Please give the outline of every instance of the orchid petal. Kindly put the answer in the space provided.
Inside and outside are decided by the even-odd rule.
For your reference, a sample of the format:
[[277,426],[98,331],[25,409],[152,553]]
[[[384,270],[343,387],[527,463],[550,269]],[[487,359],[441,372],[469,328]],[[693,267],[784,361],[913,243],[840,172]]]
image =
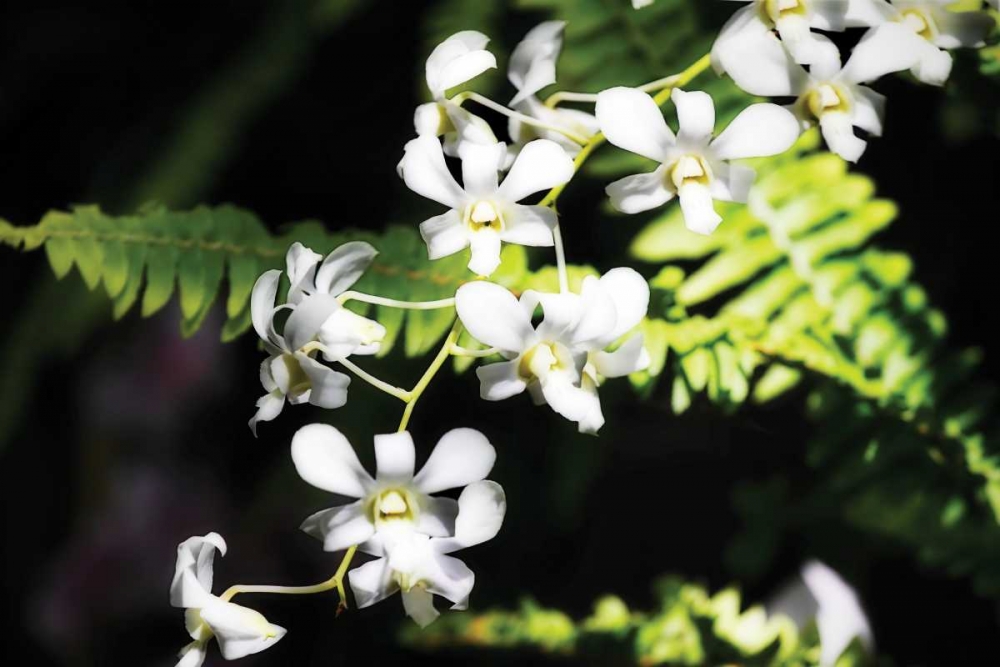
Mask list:
[[636,89],[621,87],[615,87],[601,92],[598,96],[595,113],[602,131],[610,143],[625,150],[662,163],[668,152],[676,143],[676,138],[667,125],[662,113],[652,98],[646,93]]
[[517,202],[534,193],[550,189],[567,183],[573,176],[575,169],[572,160],[561,146],[551,140],[539,139],[529,143],[522,148],[498,190],[498,196],[509,202]]
[[412,436],[406,431],[398,433],[382,434],[374,436],[376,463],[376,481],[393,484],[406,483],[413,479],[415,464],[415,449]]
[[413,479],[414,486],[424,493],[430,494],[448,489],[461,487],[485,478],[492,469],[496,459],[496,451],[487,438],[477,430],[466,428],[458,428],[450,431],[441,438],[422,469]]
[[474,338],[489,346],[512,352],[521,352],[532,338],[534,334],[530,318],[519,305],[516,297],[508,289],[492,283],[476,281],[462,285],[456,292],[456,307],[458,315],[464,326]]
[[356,498],[362,498],[375,482],[362,466],[349,442],[343,434],[334,427],[324,424],[311,424],[299,429],[294,436],[291,447],[293,461],[298,472],[304,481],[316,487],[333,493]]
[[421,136],[407,142],[401,165],[404,182],[414,192],[453,209],[460,208],[467,199],[465,192],[458,184],[448,169],[440,142],[435,137]]

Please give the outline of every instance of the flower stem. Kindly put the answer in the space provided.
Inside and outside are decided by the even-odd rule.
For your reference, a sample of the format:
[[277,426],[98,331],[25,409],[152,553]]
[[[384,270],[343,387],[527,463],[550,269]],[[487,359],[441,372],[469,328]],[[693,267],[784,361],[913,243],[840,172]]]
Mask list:
[[[573,102],[596,103],[598,94],[592,93],[582,93],[566,91],[557,91],[545,99],[544,105],[550,108],[554,108],[564,101]],[[638,90],[649,93],[659,91],[665,88],[674,88],[685,83],[691,79],[681,82],[687,72],[702,62],[699,62],[684,72],[655,80],[637,87]]]
[[573,102],[596,103],[597,99],[597,94],[587,93],[580,93],[565,91],[558,91],[545,99],[544,106],[551,108],[555,108],[561,102],[566,101]]
[[342,305],[351,300],[370,304],[410,310],[430,310],[448,308],[454,306],[455,302],[454,298],[449,298],[431,301],[414,302],[404,301],[371,295],[353,291],[349,291],[341,294],[337,299]]
[[347,359],[346,358],[333,356],[336,361],[352,372],[358,377],[384,392],[405,402],[409,401],[411,397],[411,393],[403,389],[396,387],[377,378]]
[[475,358],[483,358],[495,355],[500,351],[494,347],[478,350],[469,349],[456,345],[452,345],[450,349],[450,354],[454,356],[470,357]]
[[416,385],[409,393],[409,398],[405,400],[406,404],[397,432],[402,432],[406,430],[416,404],[421,396],[449,356],[461,330],[461,323],[456,321],[438,353]]
[[466,99],[474,101],[481,105],[528,125],[559,133],[582,146],[589,140],[584,136],[560,126],[551,124],[508,108],[472,91],[467,91],[455,96],[451,101],[459,105]]
[[347,604],[346,592],[343,585],[344,578],[357,549],[356,545],[348,548],[336,572],[330,579],[314,585],[306,586],[240,585],[231,586],[219,598],[227,602],[237,595],[253,593],[299,595],[317,594],[336,589],[340,597],[340,604],[342,608],[346,608]]
[[564,294],[569,292],[568,273],[566,263],[564,246],[560,226],[557,222],[553,229],[554,250],[555,250],[560,293]]

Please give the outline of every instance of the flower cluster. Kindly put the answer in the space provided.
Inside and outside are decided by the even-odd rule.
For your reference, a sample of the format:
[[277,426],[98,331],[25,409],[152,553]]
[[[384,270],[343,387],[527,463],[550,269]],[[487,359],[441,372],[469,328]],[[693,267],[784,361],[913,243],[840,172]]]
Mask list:
[[[346,605],[344,581],[349,583],[358,607],[368,607],[400,591],[405,613],[423,627],[437,619],[433,596],[445,597],[453,609],[466,609],[476,575],[452,553],[493,539],[502,527],[507,504],[503,488],[488,478],[497,456],[492,443],[476,429],[460,428],[445,433],[418,473],[414,443],[406,428],[416,401],[448,355],[499,358],[477,368],[481,399],[499,401],[525,392],[592,435],[605,424],[598,392],[601,382],[643,370],[651,363],[638,329],[647,313],[651,293],[646,280],[631,268],[618,268],[582,279],[578,291],[571,291],[555,200],[600,139],[659,163],[653,172],[629,176],[606,186],[612,206],[625,213],[648,211],[677,198],[689,230],[710,235],[722,221],[713,201],[747,202],[755,171],[733,160],[776,155],[791,147],[804,127],[817,123],[831,149],[850,161],[859,159],[866,146],[853,127],[878,135],[882,128],[885,98],[864,84],[888,73],[909,70],[921,81],[942,85],[952,68],[948,49],[979,44],[992,20],[983,12],[950,13],[948,0],[753,0],[727,22],[710,54],[681,74],[635,88],[615,87],[597,94],[560,92],[542,101],[539,92],[555,82],[565,23],[553,20],[536,26],[512,51],[507,75],[516,92],[507,107],[471,91],[448,93],[497,66],[486,36],[473,30],[456,33],[435,48],[426,61],[426,83],[432,99],[414,112],[415,137],[406,144],[396,171],[410,189],[448,209],[418,225],[431,261],[468,250],[471,275],[452,297],[430,302],[408,302],[351,291],[378,254],[367,242],[348,242],[324,256],[296,242],[287,250],[284,301],[276,303],[282,271],[271,269],[258,278],[251,295],[252,324],[268,354],[259,371],[264,390],[249,427],[275,419],[287,402],[331,409],[345,405],[351,378],[345,370],[406,403],[397,432],[374,436],[376,475],[368,474],[345,436],[333,426],[313,423],[298,430],[290,447],[295,468],[307,484],[354,501],[314,513],[300,526],[329,552],[346,552],[336,575],[320,585],[301,587],[232,587],[221,596],[211,594],[214,555],[227,547],[215,532],[180,543],[170,603],[184,609],[192,642],[182,652],[179,667],[200,666],[213,636],[226,660],[258,652],[281,639],[286,631],[230,599],[243,591],[303,594],[337,590]],[[403,309],[455,309],[456,323],[437,358],[412,391],[394,387],[359,368],[349,357],[376,354],[387,336],[386,327],[345,307],[350,300]],[[519,294],[486,280],[501,266],[503,243],[555,248],[559,292],[527,290]],[[714,102],[707,93],[682,89],[710,64],[753,95],[794,98],[790,105],[752,104],[716,135]],[[869,28],[842,67],[838,47],[823,32],[856,27]],[[489,122],[462,106],[469,101],[506,116],[510,142],[499,141]],[[467,350],[455,344],[462,327],[487,349]],[[660,107],[669,100],[677,111],[678,132],[668,126]],[[561,100],[595,103],[594,113],[558,107]],[[356,550],[373,558],[350,570]],[[460,488],[458,499],[435,494]],[[633,0],[637,9],[653,0]]]
[[[610,271],[599,279],[591,276],[584,280],[580,294],[547,294],[528,290],[518,299],[504,287],[486,282],[472,282],[460,288],[456,296],[458,314],[464,326],[475,338],[499,351],[506,360],[477,369],[482,398],[493,401],[502,400],[528,390],[536,404],[547,404],[557,413],[579,424],[580,432],[595,433],[605,423],[597,392],[601,379],[621,377],[646,368],[650,362],[642,344],[642,334],[635,334],[613,352],[604,351],[608,346],[638,325],[648,309],[649,289],[644,279],[632,269],[621,268]],[[545,316],[536,328],[532,326],[532,315],[539,304]]]
[[[270,356],[261,364],[260,381],[267,393],[257,401],[258,411],[248,423],[256,435],[257,422],[273,420],[282,411],[286,399],[293,404],[308,403],[328,409],[339,408],[346,403],[350,377],[321,364],[315,357],[320,353],[327,362],[344,362],[351,354],[368,355],[377,353],[385,332],[384,327],[345,308],[338,298],[358,280],[377,254],[371,245],[361,242],[345,243],[325,258],[296,242],[288,250],[286,260],[289,285],[284,305],[274,306],[281,272],[277,270],[266,271],[255,283],[251,297],[252,324]],[[276,317],[286,311],[287,315],[279,335]]]
[[[739,10],[724,27],[712,49],[712,61],[718,73],[727,73],[741,89],[758,96],[795,98],[791,107],[803,126],[818,125],[830,149],[848,161],[856,162],[864,152],[867,143],[853,132],[856,126],[874,137],[882,134],[886,98],[866,85],[889,73],[909,70],[922,82],[942,86],[951,72],[952,58],[947,49],[980,46],[995,21],[982,11],[958,12],[948,10],[954,0],[847,0],[840,2],[817,0],[753,0],[752,5]],[[855,27],[868,28],[845,63],[841,63],[840,51],[828,37],[813,30],[838,31]]]

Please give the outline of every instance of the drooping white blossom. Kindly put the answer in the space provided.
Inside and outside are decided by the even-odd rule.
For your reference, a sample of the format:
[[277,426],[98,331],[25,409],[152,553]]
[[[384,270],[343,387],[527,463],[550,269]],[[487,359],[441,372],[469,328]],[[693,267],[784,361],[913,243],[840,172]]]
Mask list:
[[177,667],[200,667],[205,660],[208,642],[215,637],[225,660],[233,660],[262,651],[280,640],[287,633],[284,628],[270,623],[258,612],[222,599],[212,594],[214,557],[217,550],[225,556],[227,543],[216,532],[200,537],[192,537],[178,545],[176,568],[170,590],[170,601],[172,606],[185,609],[186,627],[193,641],[182,649]]
[[728,0],[735,2],[751,3],[736,12],[724,26],[713,46],[711,54],[713,66],[721,74],[727,71],[724,57],[727,51],[749,34],[770,33],[775,30],[796,62],[802,64],[812,64],[822,58],[836,53],[836,47],[827,39],[811,30],[842,31],[847,27],[870,26],[871,13],[866,6],[882,0]]
[[[350,377],[326,366],[315,359],[316,351],[303,350],[309,343],[318,342],[324,346],[324,359],[334,361],[353,355],[376,354],[385,335],[384,327],[343,307],[337,298],[358,280],[378,253],[371,245],[363,242],[351,242],[341,245],[325,258],[297,242],[289,248],[286,258],[286,271],[290,284],[284,304],[276,306],[275,299],[281,275],[280,270],[270,270],[261,275],[255,283],[251,297],[252,323],[269,356],[260,367],[261,382],[267,393],[257,401],[258,411],[248,423],[256,435],[256,422],[273,420],[282,410],[286,399],[293,404],[308,403],[325,408],[338,408],[346,402]],[[277,330],[275,318],[284,311],[289,311],[280,335]]]
[[844,650],[857,638],[870,653],[874,651],[874,640],[870,624],[855,590],[833,570],[821,562],[813,560],[805,564],[794,582],[777,593],[767,605],[768,613],[789,616],[801,629],[815,621],[819,634],[822,648],[819,663],[820,667],[833,667]]
[[[608,346],[638,325],[647,312],[649,297],[648,285],[640,275],[631,269],[619,268],[610,271],[599,279],[590,275],[583,282],[580,293],[549,294],[528,290],[518,299],[505,288],[489,282],[472,282],[460,287],[456,295],[456,308],[462,323],[474,338],[497,349],[507,360],[477,368],[482,398],[493,401],[505,399],[528,390],[536,404],[549,404],[557,413],[578,424],[581,432],[596,433],[604,422],[597,390],[601,378],[621,377],[645,368],[650,362],[640,334],[635,334],[613,352],[605,351]],[[532,323],[533,312],[540,304],[545,318],[535,327]]]
[[499,266],[501,246],[503,242],[531,246],[553,246],[552,230],[557,221],[555,212],[546,207],[521,205],[517,202],[535,193],[569,182],[574,170],[572,160],[558,144],[547,140],[535,140],[524,147],[500,184],[499,172],[505,160],[506,148],[502,143],[488,146],[466,143],[460,147],[463,182],[461,187],[449,172],[439,141],[429,137],[418,137],[407,144],[401,164],[403,177],[408,187],[419,194],[449,207],[450,211],[420,223],[420,233],[427,245],[429,258],[438,259],[471,247],[470,271],[487,277]]
[[506,512],[506,502],[503,487],[491,481],[478,481],[467,485],[458,499],[453,535],[449,537],[433,537],[421,533],[390,528],[379,532],[369,544],[369,552],[378,558],[350,571],[348,577],[358,608],[365,608],[389,597],[397,591],[401,592],[405,613],[423,628],[440,616],[433,603],[433,596],[438,595],[450,601],[454,610],[466,610],[476,575],[460,560],[448,554],[490,540],[499,532]]
[[774,104],[755,104],[743,110],[718,137],[714,137],[715,111],[711,97],[703,92],[685,92],[676,88],[671,95],[679,117],[680,131],[676,136],[669,128],[659,108],[649,95],[636,89],[617,87],[599,93],[596,110],[601,129],[611,144],[659,162],[660,166],[653,172],[626,177],[609,185],[606,190],[615,208],[626,213],[636,213],[657,207],[679,196],[686,224],[690,230],[703,234],[711,234],[722,220],[714,209],[713,200],[745,202],[756,173],[750,167],[728,164],[733,159],[770,156],[786,151],[799,136],[800,128],[795,116],[787,110]]
[[914,53],[916,62],[911,69],[912,74],[922,82],[933,85],[943,85],[949,77],[954,61],[948,50],[963,47],[982,47],[985,39],[995,24],[994,19],[984,11],[953,11],[949,8],[959,4],[954,0],[873,0],[872,18],[876,19],[875,24],[897,23],[908,29],[911,38],[905,46]]
[[441,438],[422,469],[415,475],[415,452],[413,440],[408,432],[374,436],[377,476],[371,477],[361,464],[348,440],[333,426],[313,423],[300,429],[292,440],[292,457],[298,474],[311,485],[332,493],[358,499],[352,503],[321,511],[307,518],[302,525],[303,531],[322,540],[326,551],[338,551],[356,544],[364,552],[382,555],[384,535],[390,533],[400,540],[403,533],[416,533],[432,537],[448,537],[453,535],[458,507],[454,499],[429,495],[445,490],[462,487],[486,478],[493,466],[496,456],[495,450],[484,435],[473,429],[461,428],[450,431]]
[[[567,130],[588,140],[599,130],[596,118],[591,114],[575,109],[551,108],[542,103],[535,95],[539,90],[556,82],[556,63],[562,48],[565,21],[548,21],[540,24],[528,32],[512,53],[508,67],[508,78],[518,91],[510,103],[517,111],[550,125]],[[511,151],[516,154],[527,142],[537,138],[549,139],[559,144],[573,157],[581,150],[580,144],[558,131],[533,126],[511,117],[508,129],[514,143]]]
[[890,73],[909,69],[915,65],[918,56],[911,47],[912,37],[909,30],[898,24],[886,24],[868,32],[855,48],[846,64],[842,67],[838,56],[831,56],[813,64],[808,72],[794,62],[772,34],[749,35],[725,53],[726,69],[737,85],[751,94],[772,97],[793,97],[798,98],[792,108],[804,126],[818,124],[830,150],[849,161],[856,162],[866,149],[867,141],[855,135],[853,128],[858,127],[875,136],[881,136],[886,98],[864,84]]
[[[426,61],[425,69],[427,86],[434,100],[417,107],[414,117],[415,130],[419,136],[444,137],[444,150],[448,155],[457,156],[459,146],[467,142],[492,145],[497,142],[496,136],[486,121],[447,99],[446,93],[449,89],[463,84],[488,70],[496,67],[496,59],[486,48],[490,38],[478,31],[461,31],[449,37],[436,47]],[[400,163],[398,170],[402,170],[404,164]]]

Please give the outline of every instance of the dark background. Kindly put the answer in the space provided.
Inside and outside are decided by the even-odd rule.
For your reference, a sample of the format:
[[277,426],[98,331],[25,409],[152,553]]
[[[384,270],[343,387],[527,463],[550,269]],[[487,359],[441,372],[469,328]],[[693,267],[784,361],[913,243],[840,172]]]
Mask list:
[[[371,434],[395,427],[399,405],[359,384],[347,408],[330,417],[308,407],[291,408],[253,439],[245,425],[261,392],[256,375],[260,356],[252,334],[229,346],[217,343],[219,316],[191,340],[180,340],[174,307],[146,321],[133,313],[114,326],[104,297],[87,294],[75,274],[56,286],[42,252],[24,255],[0,248],[0,275],[7,299],[0,321],[8,372],[30,370],[16,395],[16,427],[0,455],[0,506],[3,516],[2,571],[6,665],[172,665],[174,652],[187,642],[181,613],[166,604],[176,543],[213,529],[225,535],[231,552],[215,566],[218,592],[232,582],[302,584],[326,579],[338,563],[296,528],[301,519],[330,502],[296,477],[287,450],[292,432],[325,416],[347,433],[365,461],[371,461]],[[23,3],[0,12],[0,216],[19,224],[33,224],[48,210],[91,201],[120,214],[155,196],[174,206],[232,201],[273,223],[315,217],[334,227],[381,228],[391,221],[416,224],[434,210],[403,187],[394,170],[421,94],[423,61],[429,49],[416,25],[435,2],[368,2],[336,30],[320,35],[316,17],[288,19],[295,3],[242,1],[201,3]],[[723,417],[706,404],[675,418],[662,397],[640,404],[622,385],[603,393],[609,422],[599,440],[577,435],[573,426],[519,398],[499,404],[478,402],[475,378],[442,375],[418,406],[410,429],[424,458],[440,435],[455,426],[474,425],[489,435],[500,452],[493,478],[505,485],[511,509],[498,539],[461,555],[479,575],[473,606],[515,605],[524,594],[582,616],[599,593],[616,592],[637,608],[651,605],[648,582],[661,573],[678,572],[716,588],[733,582],[721,556],[740,523],[730,504],[736,483],[801,470],[801,443],[809,434],[799,396],[776,407]],[[962,57],[945,93],[893,77],[878,86],[891,100],[885,138],[874,142],[859,165],[902,210],[901,218],[878,242],[913,255],[919,279],[950,318],[955,345],[984,347],[986,377],[998,378],[996,321],[997,85],[978,78],[972,57]],[[860,536],[822,555],[791,535],[765,578],[743,583],[748,599],[761,600],[810,556],[819,555],[860,586],[881,648],[899,664],[964,664],[976,654],[994,655],[998,619],[995,604],[974,595],[967,583],[921,567],[906,553]],[[403,612],[398,599],[334,619],[335,597],[245,599],[291,632],[279,645],[245,664],[403,664],[428,658],[396,648],[393,637]],[[247,59],[261,62],[244,86],[269,85],[265,99],[202,137],[211,155],[180,166],[172,179],[155,180],[156,170],[200,102],[219,76]],[[614,264],[640,222],[603,219],[599,187],[571,189],[560,208],[577,230],[566,238],[570,260]],[[392,356],[376,368],[385,377],[409,385],[425,363]],[[494,41],[495,52],[508,50],[535,19],[527,13]],[[442,665],[482,659],[458,653],[432,657]]]

